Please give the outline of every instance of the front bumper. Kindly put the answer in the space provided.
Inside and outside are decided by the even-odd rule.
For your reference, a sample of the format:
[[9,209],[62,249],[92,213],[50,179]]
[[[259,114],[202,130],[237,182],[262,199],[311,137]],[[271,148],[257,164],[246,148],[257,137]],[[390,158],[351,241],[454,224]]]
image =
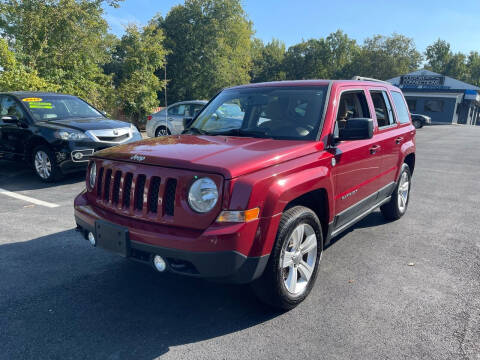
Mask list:
[[83,194],[80,194],[75,201],[75,220],[78,228],[86,238],[88,232],[95,233],[95,220],[104,220],[127,227],[129,231],[129,251],[127,257],[152,265],[153,255],[161,255],[167,262],[167,269],[172,272],[185,275],[232,283],[248,283],[259,277],[263,272],[268,261],[269,255],[259,256],[248,256],[242,253],[241,248],[234,245],[235,244],[252,242],[257,232],[258,222],[254,221],[244,224],[234,224],[230,226],[222,226],[221,229],[213,227],[203,231],[193,231],[157,225],[146,225],[139,221],[108,213],[84,203]]
[[[135,134],[132,138],[127,141],[117,144],[112,143],[98,142],[90,140],[75,141],[63,140],[57,142],[52,145],[58,165],[62,173],[68,173],[82,171],[86,169],[90,156],[95,152],[117,145],[121,145],[141,140],[142,139],[140,134]],[[85,155],[80,159],[76,159],[74,155],[79,152]]]

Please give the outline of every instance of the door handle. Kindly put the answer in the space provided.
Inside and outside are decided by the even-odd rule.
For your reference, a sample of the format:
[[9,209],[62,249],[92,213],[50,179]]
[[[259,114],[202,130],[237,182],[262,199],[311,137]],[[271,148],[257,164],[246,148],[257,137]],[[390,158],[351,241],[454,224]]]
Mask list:
[[405,138],[401,137],[397,137],[395,140],[396,145],[397,144],[400,144],[403,140]]
[[369,150],[371,154],[374,154],[381,149],[381,146],[377,145],[373,145],[375,146],[372,146]]

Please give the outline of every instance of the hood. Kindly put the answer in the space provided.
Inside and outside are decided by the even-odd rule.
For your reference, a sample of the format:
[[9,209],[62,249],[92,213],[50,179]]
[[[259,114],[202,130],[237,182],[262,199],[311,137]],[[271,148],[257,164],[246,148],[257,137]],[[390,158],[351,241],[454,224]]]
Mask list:
[[67,128],[70,129],[83,131],[105,129],[110,129],[130,127],[130,124],[119,120],[113,120],[101,117],[95,118],[75,118],[60,120],[53,120],[37,122],[36,124],[42,126],[58,129],[63,129]]
[[318,151],[323,150],[323,142],[311,141],[280,140],[237,137],[213,136],[179,135],[159,138],[154,138],[103,150],[95,154],[96,157],[122,161],[137,162],[144,164],[195,170],[221,174],[228,179],[249,173]]

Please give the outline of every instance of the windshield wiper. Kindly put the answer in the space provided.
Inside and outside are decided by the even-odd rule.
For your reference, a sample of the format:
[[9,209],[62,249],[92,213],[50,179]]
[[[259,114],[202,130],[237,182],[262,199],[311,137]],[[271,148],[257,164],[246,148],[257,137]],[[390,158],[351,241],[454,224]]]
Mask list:
[[270,138],[272,137],[267,134],[266,130],[259,130],[239,129],[232,129],[227,131],[221,132],[215,132],[210,135],[227,135],[238,136],[255,137],[266,138]]
[[190,132],[194,134],[208,135],[210,134],[206,131],[198,128],[193,127],[189,127],[191,128],[186,129],[181,133],[184,134],[188,134]]

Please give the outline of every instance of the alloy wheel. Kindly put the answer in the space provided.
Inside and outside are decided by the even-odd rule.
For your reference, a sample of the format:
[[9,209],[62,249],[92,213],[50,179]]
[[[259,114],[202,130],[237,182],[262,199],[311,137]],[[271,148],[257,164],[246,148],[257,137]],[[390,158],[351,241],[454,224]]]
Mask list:
[[52,165],[50,160],[48,156],[43,150],[40,150],[35,153],[34,163],[37,174],[43,179],[45,180],[49,178],[51,174],[52,169]]
[[398,205],[400,212],[404,213],[406,209],[408,201],[409,191],[410,184],[409,179],[407,172],[403,172],[401,176],[398,188]]
[[308,224],[302,223],[295,228],[287,241],[286,241],[282,252],[280,265],[282,269],[283,279],[285,287],[289,293],[295,296],[301,295],[306,289],[315,269],[317,254],[317,237],[313,228]]

